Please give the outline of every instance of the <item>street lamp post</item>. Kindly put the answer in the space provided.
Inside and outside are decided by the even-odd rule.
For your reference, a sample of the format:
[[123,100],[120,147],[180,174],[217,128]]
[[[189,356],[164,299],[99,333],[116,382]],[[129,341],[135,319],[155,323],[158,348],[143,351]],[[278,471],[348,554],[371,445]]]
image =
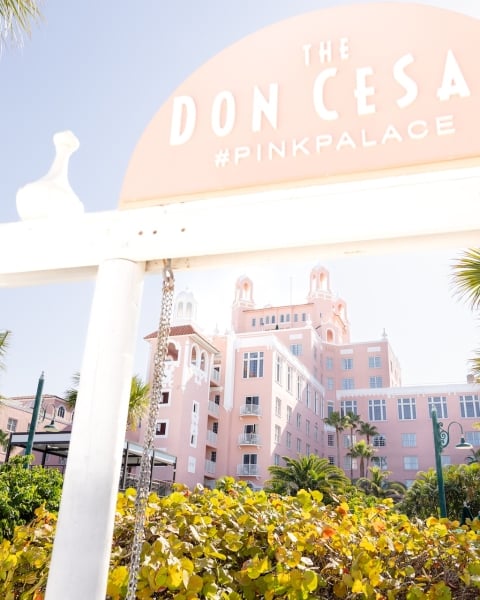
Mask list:
[[41,401],[44,382],[44,372],[42,372],[38,381],[37,389],[35,399],[31,422],[28,434],[27,444],[25,450],[25,455],[31,454],[34,440],[35,431],[38,419],[38,417]]
[[431,412],[431,416],[433,429],[433,433],[435,456],[436,472],[438,491],[440,514],[441,518],[447,517],[447,511],[445,491],[441,458],[441,454],[444,448],[449,445],[450,437],[450,428],[454,423],[460,427],[461,435],[460,442],[454,447],[464,449],[469,449],[473,446],[465,441],[463,428],[461,424],[455,421],[449,422],[447,429],[443,429],[443,423],[438,422],[436,410],[433,408]]

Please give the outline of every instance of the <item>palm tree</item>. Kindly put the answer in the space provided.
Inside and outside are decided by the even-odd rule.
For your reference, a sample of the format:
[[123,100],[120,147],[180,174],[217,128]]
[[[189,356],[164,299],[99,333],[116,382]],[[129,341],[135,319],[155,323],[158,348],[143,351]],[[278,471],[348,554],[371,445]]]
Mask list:
[[371,424],[367,422],[361,421],[358,429],[358,433],[366,437],[367,444],[370,444],[370,440],[376,436],[380,434],[376,426]]
[[[467,301],[470,305],[472,310],[477,311],[480,307],[480,249],[467,249],[457,260],[452,267],[453,271],[452,280],[458,296]],[[470,360],[471,368],[471,372],[478,383],[480,380],[480,350],[476,350],[475,357]]]
[[[127,424],[127,428],[131,430],[135,429],[137,424],[148,408],[150,399],[150,392],[149,385],[143,382],[139,375],[134,375],[132,379],[129,401],[129,406]],[[64,395],[67,406],[73,411],[76,404],[80,379],[80,373],[76,371],[72,377],[72,387],[67,390]]]
[[9,443],[10,438],[10,434],[7,432],[0,429],[0,447],[5,451]]
[[365,478],[365,462],[369,460],[375,453],[375,449],[364,440],[360,440],[351,447],[347,455],[351,457],[352,463],[352,475],[351,479],[353,480],[353,458],[360,458],[359,470],[359,474],[360,478]]
[[478,450],[471,450],[471,455],[467,457],[466,457],[465,461],[467,464],[480,463],[480,448],[476,449]]
[[337,466],[340,466],[340,433],[344,430],[345,426],[345,421],[339,412],[333,411],[328,417],[323,419],[325,424],[334,428],[336,436],[337,456]]
[[3,359],[6,353],[7,347],[8,349],[8,338],[11,332],[7,330],[3,331],[0,331],[0,369],[4,369],[5,367],[5,363],[4,365]]
[[282,494],[295,495],[302,489],[311,491],[316,490],[322,492],[324,503],[332,502],[334,496],[343,492],[349,482],[342,469],[329,463],[328,459],[312,454],[308,456],[299,456],[298,460],[288,457],[283,457],[286,466],[273,465],[267,468],[273,477],[266,482],[266,491]]
[[24,34],[30,35],[32,23],[36,22],[42,17],[39,8],[39,2],[35,0],[0,0],[0,46],[10,39],[14,42],[20,43]]
[[371,473],[371,479],[365,478],[359,478],[356,483],[357,487],[363,490],[366,494],[380,499],[391,498],[394,502],[398,502],[402,500],[407,490],[406,486],[399,482],[389,481],[388,476],[392,473],[389,471],[384,471],[375,466],[369,469]]
[[[359,425],[361,421],[360,415],[358,415],[350,411],[344,416],[345,427],[350,430],[350,449],[352,449],[354,442],[354,434],[357,430]],[[353,459],[351,462],[350,469],[351,481],[353,481]]]

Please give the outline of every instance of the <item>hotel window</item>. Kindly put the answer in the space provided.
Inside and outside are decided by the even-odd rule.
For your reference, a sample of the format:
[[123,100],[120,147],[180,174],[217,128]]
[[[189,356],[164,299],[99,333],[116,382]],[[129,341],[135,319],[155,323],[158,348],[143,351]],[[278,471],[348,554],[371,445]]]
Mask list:
[[299,413],[297,413],[296,418],[296,423],[297,429],[300,429],[301,427],[301,414]]
[[254,316],[251,321],[251,326],[254,327],[256,326],[256,319]]
[[310,420],[306,419],[305,423],[306,435],[308,438],[310,435]]
[[369,400],[368,407],[369,421],[386,421],[386,402],[383,398],[382,400]]
[[281,403],[282,405],[281,399],[277,397],[275,400],[275,414],[277,417],[281,417]]
[[243,378],[258,378],[263,377],[263,368],[264,352],[246,352],[243,356]]
[[274,454],[274,465],[279,466],[280,464],[280,458],[281,458],[279,454]]
[[343,447],[346,448],[351,448],[356,442],[356,437],[355,435],[351,436],[350,434],[344,434],[343,437]]
[[265,324],[269,324],[270,322],[270,318],[271,317],[267,316],[265,318]]
[[328,401],[327,406],[327,417],[330,417],[334,411],[334,404],[332,401]]
[[259,396],[247,396],[245,399],[245,404],[250,406],[254,405],[255,406],[259,406]]
[[17,427],[18,423],[18,419],[10,418],[8,418],[7,425],[7,431],[12,432],[12,433],[16,432]]
[[62,406],[61,406],[58,408],[57,415],[59,418],[64,418],[65,416],[65,408]]
[[437,397],[428,397],[429,416],[431,417],[433,408],[435,408],[436,412],[438,418],[448,418],[447,402],[446,397],[435,396]]
[[294,315],[294,322],[298,322],[298,315],[296,312]]
[[385,436],[381,435],[374,435],[372,439],[372,444],[375,448],[380,447],[385,447],[386,443],[386,439]]
[[402,433],[401,436],[402,447],[416,447],[416,433]]
[[348,455],[344,457],[344,470],[347,471],[355,470],[357,467],[357,458],[352,458],[352,457]]
[[304,323],[307,319],[307,315],[306,313],[302,313],[302,320]]
[[415,398],[400,398],[397,400],[398,412],[398,416],[400,420],[416,420],[416,407]]
[[289,364],[287,367],[287,391],[290,392],[292,391],[293,371],[292,367]]
[[327,371],[328,370],[333,370],[334,363],[333,362],[333,357],[326,356],[326,360],[325,362]]
[[155,434],[158,437],[166,437],[167,435],[167,421],[157,421],[156,425]]
[[302,445],[301,440],[300,438],[297,438],[296,443],[296,449],[298,453],[301,453],[302,449]]
[[369,356],[368,359],[368,367],[371,368],[380,368],[381,366],[381,357],[379,356]]
[[291,345],[290,346],[290,352],[295,356],[301,356],[302,354],[302,344],[293,344]]
[[343,390],[347,390],[354,389],[354,379],[352,378],[343,378],[342,381],[342,388]]
[[281,357],[277,355],[276,357],[275,374],[275,380],[277,383],[281,383],[282,371],[282,361]]
[[333,390],[334,388],[334,379],[329,377],[327,379],[327,389],[329,390]]
[[305,391],[305,399],[306,407],[309,408],[310,408],[311,402],[311,392],[310,387],[311,386],[307,385]]
[[335,465],[335,457],[330,455],[326,458],[328,458],[328,461],[330,465]]
[[159,402],[159,405],[168,405],[170,400],[170,392],[166,391],[168,392],[162,392],[161,395]]
[[318,425],[319,424],[315,423],[314,428],[314,440],[317,441],[318,441]]
[[374,456],[371,458],[371,462],[372,466],[375,466],[382,470],[387,470],[388,466],[387,457],[383,456]]
[[284,323],[285,320],[284,315],[285,314],[281,314],[280,317],[280,323]]
[[342,370],[352,370],[353,368],[353,358],[342,358],[341,362],[341,366]]
[[272,315],[271,319],[271,323],[274,324],[275,324],[276,320],[276,319],[275,315]]
[[302,380],[300,376],[297,376],[297,386],[296,399],[299,401],[303,400],[302,399]]
[[462,418],[480,417],[480,406],[477,395],[467,395],[463,396],[460,396],[460,400],[461,414]]
[[274,440],[276,444],[280,443],[281,431],[281,430],[280,426],[276,425],[275,424],[274,435]]
[[451,465],[451,456],[447,455],[441,454],[441,461],[442,467],[443,467]]
[[379,388],[383,387],[383,381],[382,377],[379,376],[369,377],[369,387],[372,388]]
[[467,442],[474,446],[480,446],[480,431],[467,431],[466,433],[465,431],[465,436],[466,442]]
[[404,469],[407,470],[418,470],[418,457],[416,456],[405,456],[403,457]]
[[286,322],[290,322],[290,314],[286,314]]
[[311,449],[310,444],[306,444],[305,451],[306,456],[309,456],[311,453]]
[[327,445],[331,447],[334,447],[335,445],[335,435],[332,433],[328,433],[327,436]]
[[291,441],[292,437],[290,432],[287,432],[286,435],[286,447],[290,449],[291,447]]
[[292,407],[287,405],[286,409],[287,417],[287,422],[289,423],[291,422],[292,412]]
[[344,417],[349,413],[356,415],[358,414],[357,409],[357,401],[355,400],[342,400],[341,402],[340,413],[342,417]]

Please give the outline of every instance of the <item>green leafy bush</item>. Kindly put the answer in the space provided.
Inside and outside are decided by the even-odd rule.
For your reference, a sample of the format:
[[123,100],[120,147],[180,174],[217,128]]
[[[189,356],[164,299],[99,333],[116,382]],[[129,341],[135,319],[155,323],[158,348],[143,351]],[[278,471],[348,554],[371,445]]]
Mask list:
[[[350,505],[345,501],[323,505],[321,493],[299,491],[295,497],[283,497],[252,491],[245,486],[226,481],[221,485],[223,489],[190,491],[179,485],[169,497],[150,496],[147,510],[146,539],[143,549],[137,595],[138,600],[171,598],[177,600],[211,599],[252,600],[257,598],[298,600],[310,598],[372,600],[472,600],[480,598],[480,532],[475,521],[470,529],[457,523],[431,517],[425,522],[413,521],[395,511],[390,500],[375,506],[362,506],[358,499]],[[5,540],[0,547],[0,597],[9,599],[42,600],[46,579],[46,566],[51,550],[54,518],[40,508],[31,527],[17,527],[12,541]],[[119,494],[108,584],[108,599],[119,600],[125,597],[134,518],[135,490]]]
[[30,522],[34,517],[37,508],[44,505],[48,511],[58,511],[63,483],[63,475],[57,469],[46,469],[40,466],[29,467],[33,456],[18,456],[11,458],[9,462],[0,465],[0,539],[4,538],[11,539],[16,525],[20,525]]
[[[470,465],[451,465],[443,468],[443,475],[448,517],[453,520],[461,518],[463,503],[467,501],[474,516],[480,512],[480,499],[478,493],[480,489],[480,463],[474,463]],[[431,469],[428,471],[419,473],[415,481],[406,493],[402,502],[398,506],[400,510],[409,516],[425,519],[432,515],[438,514],[438,494],[437,479],[435,470]]]

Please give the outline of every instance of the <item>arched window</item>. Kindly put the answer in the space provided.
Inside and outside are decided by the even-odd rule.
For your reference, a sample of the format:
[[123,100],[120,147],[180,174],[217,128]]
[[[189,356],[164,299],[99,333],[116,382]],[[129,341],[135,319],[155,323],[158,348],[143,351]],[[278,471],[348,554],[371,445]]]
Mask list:
[[63,418],[64,418],[65,414],[65,408],[62,406],[60,406],[57,411],[57,413],[58,417]]
[[329,343],[333,343],[334,341],[334,335],[332,330],[330,329],[328,329],[326,333],[326,341]]
[[206,356],[205,352],[202,352],[200,358],[200,369],[203,371],[205,371],[206,367]]
[[197,350],[195,346],[193,346],[191,352],[191,363],[192,365],[196,365],[197,361]]

